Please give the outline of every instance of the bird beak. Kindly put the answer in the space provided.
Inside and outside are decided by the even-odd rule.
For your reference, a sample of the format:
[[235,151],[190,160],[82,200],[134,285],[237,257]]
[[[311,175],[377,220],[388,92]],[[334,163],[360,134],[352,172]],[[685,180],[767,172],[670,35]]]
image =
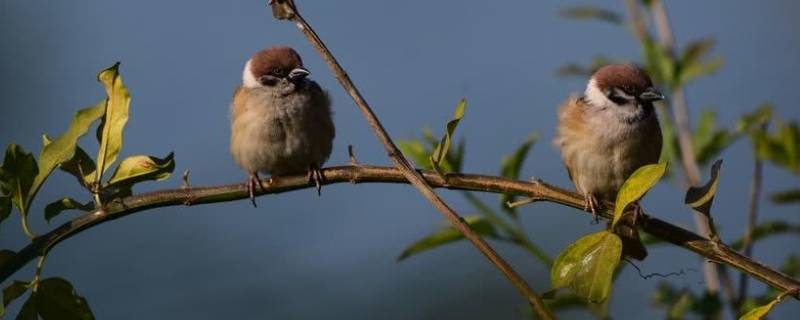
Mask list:
[[302,67],[298,67],[290,71],[290,72],[288,76],[291,81],[295,82],[299,81],[303,79],[311,73],[306,69]]
[[665,99],[665,96],[656,89],[653,87],[648,87],[641,95],[640,93],[639,99],[643,101],[647,101],[648,102],[661,100]]

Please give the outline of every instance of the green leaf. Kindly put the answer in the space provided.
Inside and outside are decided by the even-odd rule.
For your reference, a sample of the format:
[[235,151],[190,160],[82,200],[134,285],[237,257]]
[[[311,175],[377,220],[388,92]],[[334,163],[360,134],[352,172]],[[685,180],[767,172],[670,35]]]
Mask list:
[[98,75],[98,79],[104,86],[107,94],[105,116],[101,119],[103,120],[98,130],[98,134],[100,146],[97,154],[98,172],[95,181],[99,181],[104,173],[116,160],[122,148],[123,134],[123,130],[129,115],[129,106],[131,98],[127,88],[124,84],[119,73],[119,62],[111,67],[102,71]]
[[774,202],[780,204],[791,203],[800,201],[800,189],[791,189],[782,191],[772,194],[771,199]]
[[[751,235],[753,243],[754,242],[773,236],[789,234],[795,234],[800,236],[800,225],[796,225],[785,222],[785,221],[776,220],[774,221],[766,221],[759,224],[754,227]],[[742,250],[744,240],[743,238],[734,242],[729,246],[736,250]]]
[[725,148],[734,142],[738,137],[738,135],[731,134],[727,129],[716,129],[716,113],[712,110],[705,110],[701,115],[697,127],[694,131],[692,137],[694,150],[698,163],[705,164],[720,153]]
[[11,198],[7,196],[0,196],[0,224],[10,215],[11,211],[12,204],[11,203]]
[[667,163],[657,163],[643,166],[637,169],[623,184],[618,192],[615,204],[615,208],[612,223],[612,228],[617,224],[628,205],[637,201],[645,195],[661,178],[665,174],[667,167]]
[[[450,243],[464,239],[463,234],[448,224],[447,226],[417,241],[408,247],[398,256],[397,260],[401,261],[413,255]],[[493,225],[483,218],[479,216],[468,216],[463,218],[473,231],[479,235],[492,238],[498,238],[497,233]]]
[[167,179],[174,170],[175,166],[174,157],[174,153],[169,153],[166,157],[162,159],[150,156],[142,155],[133,156],[125,159],[120,163],[112,175],[108,182],[108,186],[123,185],[132,185],[139,182],[148,180],[157,181],[161,181]]
[[26,218],[29,206],[29,200],[28,195],[34,180],[38,172],[36,161],[32,154],[27,152],[21,147],[15,144],[10,144],[6,151],[4,161],[1,167],[4,173],[3,189],[8,191],[12,202]]
[[96,167],[95,163],[91,158],[80,146],[76,146],[74,156],[69,160],[60,165],[60,169],[65,172],[69,173],[75,177],[81,185],[88,185],[95,182],[93,181],[95,173]]
[[687,191],[685,199],[685,204],[694,209],[707,215],[710,214],[710,209],[716,192],[722,160],[720,159],[713,164],[711,168],[711,178],[703,187],[690,187]]
[[85,299],[79,295],[68,281],[62,278],[48,278],[40,282],[35,296],[37,312],[43,320],[54,319],[95,319]]
[[571,287],[577,296],[594,303],[600,303],[606,300],[610,294],[614,272],[621,260],[622,248],[622,243],[617,235],[607,231],[602,231],[582,237],[568,247],[557,257],[551,270],[551,281],[553,288]]
[[15,281],[7,287],[3,289],[3,299],[2,304],[3,308],[7,307],[8,305],[21,296],[28,290],[29,282]]
[[772,117],[773,112],[773,108],[771,104],[766,103],[761,105],[754,111],[750,113],[744,115],[737,121],[736,130],[737,132],[742,133],[749,132],[755,128],[758,128],[769,123]]
[[566,18],[581,20],[597,20],[619,25],[621,25],[623,21],[621,15],[613,11],[593,6],[577,6],[575,7],[571,7],[560,10],[560,15]]
[[428,170],[432,169],[429,159],[430,159],[430,152],[426,150],[424,146],[421,142],[414,140],[399,140],[397,144],[402,153],[413,160],[417,166]]
[[38,320],[37,310],[36,305],[35,293],[31,293],[26,301],[23,305],[19,313],[16,318],[16,320]]
[[[531,134],[526,139],[513,153],[504,157],[501,163],[501,175],[509,179],[518,180],[521,169],[530,150],[538,139],[538,134]],[[514,213],[515,209],[510,207],[506,204],[514,201],[514,196],[507,194],[501,194],[500,198],[501,208],[510,213]]]
[[660,83],[669,88],[673,88],[676,86],[675,75],[675,63],[668,53],[659,43],[648,37],[649,38],[644,39],[643,45],[647,71],[656,82]]
[[39,156],[38,169],[38,173],[32,184],[28,197],[29,202],[33,199],[44,181],[57,166],[73,158],[75,154],[77,140],[86,133],[91,125],[97,120],[105,114],[105,103],[102,102],[94,106],[83,109],[76,112],[69,127],[66,132],[51,142],[46,136],[43,136],[44,146]]
[[660,112],[659,118],[660,120],[660,125],[662,132],[663,141],[661,155],[659,161],[660,163],[665,162],[669,162],[678,158],[679,152],[677,137],[677,135],[673,125],[670,119],[670,115]]
[[712,37],[707,37],[692,41],[687,45],[682,54],[680,61],[682,65],[689,65],[693,64],[697,62],[701,59],[714,47],[715,43],[715,39]]
[[765,318],[767,314],[771,311],[774,306],[778,304],[782,300],[779,298],[777,298],[768,303],[768,304],[757,307],[751,310],[741,317],[740,316],[739,320],[760,320]]
[[685,66],[680,69],[678,76],[676,80],[676,86],[681,86],[685,85],[692,80],[701,76],[715,73],[722,67],[724,60],[720,57],[716,57],[711,59],[706,62],[698,62]]
[[63,211],[68,210],[72,210],[76,209],[78,210],[89,211],[95,208],[92,201],[87,202],[86,204],[82,204],[74,199],[68,197],[64,197],[64,198],[49,204],[45,208],[45,217],[48,222]]
[[458,103],[452,120],[447,123],[445,135],[441,139],[440,143],[435,148],[430,158],[431,165],[439,174],[444,175],[446,172],[442,169],[441,165],[445,160],[449,151],[452,137],[460,120],[463,118],[466,105],[466,100],[462,98]]

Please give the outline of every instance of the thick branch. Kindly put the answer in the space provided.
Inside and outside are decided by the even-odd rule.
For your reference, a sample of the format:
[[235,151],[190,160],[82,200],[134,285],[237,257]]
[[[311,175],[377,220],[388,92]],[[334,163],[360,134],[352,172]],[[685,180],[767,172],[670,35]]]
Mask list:
[[[248,192],[245,184],[165,190],[141,194],[110,202],[105,210],[97,210],[80,216],[37,238],[0,267],[0,282],[4,281],[46,249],[82,231],[106,222],[149,209],[164,207],[224,202],[248,198]],[[723,244],[717,244],[692,232],[645,214],[641,223],[642,229],[656,237],[694,252],[711,261],[731,266],[783,292],[800,288],[800,281],[742,255]],[[510,194],[531,197],[537,201],[552,202],[583,210],[584,198],[574,192],[553,186],[541,181],[527,182],[510,180],[500,177],[472,174],[450,174],[446,181],[433,171],[420,171],[422,175],[431,186],[448,189]],[[404,175],[397,168],[355,165],[326,168],[322,171],[326,179],[323,184],[348,183],[408,183]],[[273,194],[314,187],[304,174],[282,177],[274,180],[272,185],[258,195]],[[800,298],[800,293],[793,293],[794,298]],[[603,211],[602,216],[608,218],[609,214]]]
[[493,248],[471,229],[469,225],[435,193],[431,186],[427,184],[423,178],[406,159],[392,140],[388,133],[345,71],[311,26],[300,14],[293,0],[269,0],[268,4],[272,6],[273,16],[278,19],[287,19],[293,21],[304,35],[315,48],[331,69],[335,77],[352,98],[373,131],[386,150],[390,159],[410,183],[467,239],[509,280],[528,301],[537,315],[543,319],[551,319],[555,318],[545,305],[539,296],[513,268],[495,252]]

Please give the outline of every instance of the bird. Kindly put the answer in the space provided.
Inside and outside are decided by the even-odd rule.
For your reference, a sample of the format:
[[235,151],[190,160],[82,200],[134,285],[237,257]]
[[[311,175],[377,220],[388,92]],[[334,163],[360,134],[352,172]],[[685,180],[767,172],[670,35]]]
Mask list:
[[[557,133],[553,142],[559,149],[569,177],[585,200],[585,210],[591,211],[595,222],[597,222],[597,213],[602,201],[615,201],[618,190],[629,176],[640,167],[659,162],[662,145],[662,134],[653,103],[666,98],[653,85],[652,80],[644,70],[634,64],[611,64],[599,68],[590,78],[583,95],[579,97],[572,96],[559,108],[558,115]],[[638,233],[634,227],[620,224],[621,233],[633,233],[638,241]],[[640,205],[634,204],[633,225],[641,213]]]
[[272,185],[274,176],[306,172],[310,183],[315,183],[319,195],[324,177],[320,169],[331,153],[335,132],[329,95],[316,82],[308,78],[310,71],[304,67],[301,57],[294,49],[284,46],[275,46],[257,52],[245,63],[241,84],[236,88],[230,107],[231,138],[230,151],[236,164],[249,175],[246,184],[252,204],[256,208],[255,193],[257,188],[264,190],[258,173],[271,174],[266,186]]

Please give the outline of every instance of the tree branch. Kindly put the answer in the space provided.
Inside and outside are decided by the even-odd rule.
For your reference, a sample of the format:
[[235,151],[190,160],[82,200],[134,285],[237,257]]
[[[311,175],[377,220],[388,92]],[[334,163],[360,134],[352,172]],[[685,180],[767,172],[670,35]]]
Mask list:
[[[146,210],[165,207],[225,202],[249,198],[245,183],[210,187],[180,188],[140,194],[109,202],[106,208],[93,211],[82,215],[37,238],[0,266],[0,282],[4,281],[43,252],[78,233],[106,222]],[[800,281],[749,258],[722,244],[717,244],[692,232],[645,214],[641,220],[641,226],[644,231],[656,237],[694,252],[713,262],[724,264],[737,269],[782,292],[800,289]],[[538,181],[528,182],[511,180],[501,177],[473,174],[449,174],[446,180],[433,171],[419,171],[431,186],[456,190],[511,194],[533,198],[537,201],[551,202],[583,210],[584,200],[579,194]],[[409,183],[397,168],[360,165],[324,168],[323,172],[326,179],[322,184],[349,183]],[[266,190],[259,191],[257,195],[274,194],[315,187],[304,174],[278,177]],[[601,212],[601,217],[610,218],[609,212]],[[791,296],[800,298],[796,290]]]
[[536,314],[543,319],[554,319],[552,313],[544,304],[540,297],[510,265],[496,253],[491,246],[469,227],[465,221],[437,195],[402,154],[366,101],[352,82],[347,74],[310,25],[300,14],[293,0],[269,0],[274,18],[293,21],[304,35],[320,54],[331,69],[339,82],[352,98],[373,131],[385,148],[390,159],[410,183],[438,210],[444,215],[446,219],[488,259],[492,264],[498,268],[528,301]]

